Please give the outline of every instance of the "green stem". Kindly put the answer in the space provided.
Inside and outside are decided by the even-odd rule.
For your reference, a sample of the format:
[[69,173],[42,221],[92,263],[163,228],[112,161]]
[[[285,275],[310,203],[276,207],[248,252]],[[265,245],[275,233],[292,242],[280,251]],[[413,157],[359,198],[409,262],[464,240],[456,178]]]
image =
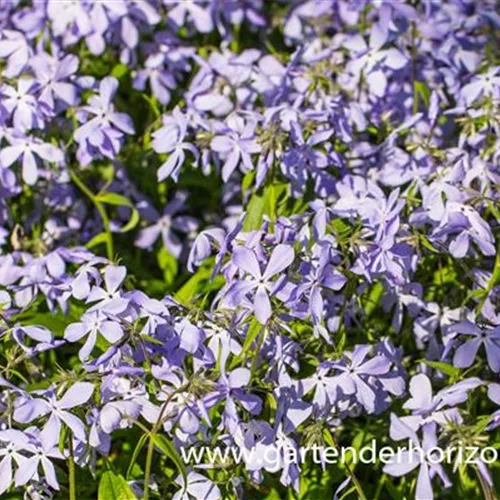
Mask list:
[[478,478],[480,485],[481,489],[483,493],[484,500],[497,500],[497,496],[496,495],[489,485],[485,480],[481,474],[481,473],[477,467],[474,467],[474,470]]
[[112,234],[110,228],[110,222],[105,209],[95,196],[76,174],[72,169],[69,169],[70,176],[73,181],[82,192],[84,194],[88,197],[95,206],[99,213],[101,218],[106,236],[106,248],[108,260],[113,261],[114,257],[114,252],[113,239]]
[[70,456],[68,460],[69,476],[69,500],[76,500],[76,485],[75,470],[74,455],[72,439],[72,435],[70,433],[69,438],[69,450]]
[[493,271],[484,294],[478,306],[477,311],[479,313],[481,312],[485,302],[488,297],[490,293],[500,281],[500,244],[497,252]]
[[163,417],[168,405],[176,394],[184,391],[189,387],[189,383],[187,383],[174,390],[167,398],[162,406],[158,418],[149,434],[149,439],[146,458],[144,481],[144,493],[143,500],[149,500],[149,486],[151,474],[152,462],[156,434],[163,423]]
[[257,366],[257,362],[258,356],[261,350],[264,343],[265,338],[267,334],[267,327],[263,327],[261,331],[257,346],[251,362],[250,372],[252,378],[254,374]]
[[[353,469],[352,469],[347,461],[344,461],[344,463],[347,473],[351,480],[357,492],[359,500],[368,500],[362,488],[361,484],[355,474]],[[341,449],[335,437],[332,432],[328,432],[336,448]]]

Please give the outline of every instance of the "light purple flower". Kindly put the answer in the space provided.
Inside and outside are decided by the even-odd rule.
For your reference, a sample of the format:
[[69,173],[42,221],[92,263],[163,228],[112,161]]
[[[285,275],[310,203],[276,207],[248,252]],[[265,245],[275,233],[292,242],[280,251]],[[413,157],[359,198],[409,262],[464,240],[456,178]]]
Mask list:
[[41,52],[31,59],[30,65],[33,69],[39,86],[40,99],[53,114],[56,110],[56,103],[61,103],[65,106],[73,106],[77,104],[79,92],[77,86],[69,80],[76,72],[78,68],[79,62],[77,57],[73,55],[67,55],[59,59],[44,52]]
[[25,432],[30,441],[25,444],[25,450],[32,454],[27,458],[23,458],[14,478],[16,487],[25,485],[30,481],[40,478],[39,470],[41,465],[44,479],[50,487],[56,490],[60,489],[52,459],[64,460],[65,458],[59,449],[58,443],[54,443],[46,435],[42,435],[37,428],[30,428]]
[[21,78],[17,80],[17,89],[11,86],[5,84],[0,88],[0,92],[3,96],[2,105],[11,117],[15,129],[22,132],[35,128],[43,128],[43,117],[41,113],[38,101],[35,94],[38,89],[38,84],[35,80],[27,78]]
[[489,328],[485,327],[480,327],[469,321],[464,321],[451,326],[449,331],[461,335],[469,335],[468,339],[456,349],[453,359],[453,364],[458,367],[463,368],[467,368],[474,363],[478,351],[481,346],[484,346],[489,367],[496,373],[500,372],[500,327]]
[[135,244],[138,248],[150,249],[161,235],[164,247],[168,250],[171,255],[178,258],[182,250],[182,244],[175,231],[183,233],[189,233],[197,229],[198,224],[196,220],[192,217],[184,215],[178,215],[183,209],[187,196],[182,193],[177,193],[174,199],[167,204],[161,217],[152,207],[148,211],[148,218],[156,220],[155,224],[141,230],[138,235]]
[[109,343],[113,344],[123,337],[123,329],[119,323],[110,319],[100,310],[86,313],[82,318],[81,322],[71,324],[65,329],[64,338],[70,342],[77,342],[85,336],[88,337],[79,352],[79,357],[82,362],[87,360],[91,353],[95,345],[97,338],[99,332]]
[[[116,111],[112,102],[118,88],[118,81],[113,77],[106,77],[100,82],[99,93],[89,98],[88,104],[79,110],[77,116],[80,121],[85,123],[74,132],[75,141],[79,144],[78,155],[80,161],[85,165],[89,163],[94,156],[102,155],[114,159],[119,152],[124,134],[134,135],[135,131],[132,120],[129,115]],[[93,116],[89,121],[88,116]]]
[[210,147],[214,151],[220,154],[224,159],[224,164],[222,168],[222,178],[224,182],[227,182],[230,176],[239,165],[243,165],[241,169],[244,173],[253,170],[254,166],[250,155],[261,152],[261,147],[258,143],[255,137],[255,123],[250,121],[246,124],[241,120],[236,118],[233,120],[229,119],[230,127],[224,135],[217,135],[212,139]]
[[4,147],[0,152],[0,162],[4,167],[8,167],[16,161],[22,161],[22,176],[24,181],[29,185],[34,185],[38,178],[38,166],[36,156],[47,162],[54,163],[61,163],[64,158],[63,152],[58,148],[52,144],[44,142],[35,137],[17,134],[9,137],[10,146]]
[[98,302],[89,311],[94,311],[100,309],[105,312],[111,314],[119,314],[125,310],[129,301],[123,297],[121,290],[121,286],[126,276],[127,272],[125,266],[116,266],[110,265],[105,268],[104,275],[104,280],[105,288],[96,285],[92,287],[86,301],[88,303]]
[[244,281],[237,282],[235,290],[229,292],[233,294],[248,294],[255,290],[253,305],[255,315],[257,319],[261,324],[265,324],[272,315],[272,310],[269,296],[274,293],[282,280],[271,281],[273,277],[283,272],[294,261],[294,253],[293,248],[287,245],[281,244],[275,247],[270,257],[264,272],[261,271],[261,267],[254,251],[245,247],[238,247],[234,249],[233,258],[234,263],[241,269],[247,272],[250,276]]
[[173,496],[173,500],[217,500],[222,498],[220,491],[217,485],[212,482],[211,480],[196,472],[190,471],[187,476],[187,484],[184,480],[183,476],[179,475],[175,480],[175,483],[181,486],[181,490],[177,491]]
[[[384,472],[394,477],[400,477],[409,473],[419,466],[419,471],[416,488],[416,500],[433,500],[432,479],[437,475],[441,480],[445,488],[449,488],[452,484],[441,464],[435,462],[433,455],[427,456],[438,444],[435,424],[428,424],[423,429],[423,438],[421,442],[415,435],[412,439],[413,448],[396,454],[394,460],[383,467]],[[401,427],[406,424],[400,423]]]
[[161,181],[171,176],[176,182],[178,180],[180,169],[186,160],[185,151],[191,152],[197,162],[198,154],[197,150],[191,143],[184,141],[187,133],[188,121],[185,115],[184,115],[177,106],[173,111],[171,116],[163,116],[163,125],[160,129],[153,133],[153,147],[156,152],[161,153],[166,153],[169,155],[167,161],[162,165],[158,171],[158,180]]
[[2,30],[4,38],[0,40],[0,58],[8,59],[6,67],[3,71],[3,75],[7,78],[13,78],[19,76],[27,65],[32,52],[29,42],[23,34],[17,31],[9,30]]
[[43,397],[34,398],[28,397],[21,397],[16,400],[13,417],[17,422],[24,423],[29,423],[36,419],[49,415],[49,418],[44,425],[39,438],[48,445],[58,443],[62,423],[65,423],[71,430],[76,438],[82,441],[86,440],[85,426],[80,419],[68,411],[73,408],[84,405],[90,398],[95,388],[94,385],[88,382],[75,382],[65,393],[59,400],[53,390],[49,390]]

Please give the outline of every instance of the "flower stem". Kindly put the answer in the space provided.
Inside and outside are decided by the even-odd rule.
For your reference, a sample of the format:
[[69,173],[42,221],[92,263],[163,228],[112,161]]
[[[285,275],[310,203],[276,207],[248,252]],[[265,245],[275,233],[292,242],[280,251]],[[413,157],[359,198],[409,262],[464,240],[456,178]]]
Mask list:
[[151,474],[152,461],[156,434],[163,423],[163,417],[168,405],[176,394],[184,391],[189,387],[189,383],[187,383],[174,390],[167,398],[162,406],[158,418],[150,432],[145,465],[144,486],[144,491],[143,500],[149,500],[149,486]]
[[500,246],[498,247],[493,270],[489,281],[482,297],[477,308],[477,313],[481,313],[483,307],[491,292],[497,285],[500,281]]
[[69,438],[69,450],[70,456],[68,460],[69,478],[69,500],[76,500],[76,479],[75,470],[74,455],[72,439],[72,435],[70,433]]
[[[368,500],[358,479],[353,470],[350,466],[347,461],[344,461],[345,469],[346,467],[347,474],[350,478],[356,490],[359,500]],[[337,450],[341,449],[333,433],[327,430],[326,434],[331,441]]]
[[69,169],[70,176],[73,181],[82,192],[84,194],[88,197],[95,206],[100,215],[106,236],[106,248],[108,260],[113,261],[114,257],[114,252],[113,239],[112,234],[110,228],[110,221],[105,209],[94,194],[93,194],[83,182],[72,169]]

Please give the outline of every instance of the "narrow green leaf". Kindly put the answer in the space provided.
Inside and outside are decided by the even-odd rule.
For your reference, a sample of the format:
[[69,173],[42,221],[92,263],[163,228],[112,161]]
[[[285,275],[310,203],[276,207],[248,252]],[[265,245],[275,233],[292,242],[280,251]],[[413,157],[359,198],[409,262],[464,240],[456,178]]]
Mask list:
[[102,475],[99,485],[98,492],[98,500],[137,500],[137,498],[122,475],[116,474],[113,471],[109,470]]
[[368,297],[365,308],[365,313],[367,317],[370,317],[380,303],[384,290],[382,283],[378,282],[373,285],[373,286],[369,292]]
[[241,351],[237,357],[233,358],[231,365],[231,369],[238,365],[242,359],[246,358],[250,351],[255,340],[262,329],[262,325],[255,319],[253,319],[249,326],[245,340]]
[[131,477],[132,471],[140,453],[144,447],[148,439],[149,435],[150,434],[143,434],[138,441],[131,458],[130,461],[126,474],[127,479]]
[[325,428],[323,431],[323,437],[325,441],[330,447],[335,448],[337,447],[332,435],[329,429]]
[[142,339],[156,345],[164,345],[164,341],[157,339],[149,335],[145,334],[141,334],[140,337]]
[[167,285],[171,285],[178,273],[178,263],[176,259],[170,254],[166,248],[162,247],[157,254],[157,259],[158,265],[163,272],[164,280]]
[[101,244],[105,244],[106,243],[108,238],[108,234],[104,232],[101,232],[95,236],[86,244],[86,248],[91,249]]
[[128,207],[132,206],[131,201],[126,197],[117,193],[108,192],[100,195],[96,197],[96,200],[103,203],[120,206],[128,206]]
[[125,233],[132,230],[133,229],[137,226],[140,221],[140,217],[139,213],[135,207],[131,207],[132,209],[132,213],[130,218],[127,224],[120,229],[120,233]]
[[434,253],[440,253],[430,242],[424,235],[420,235],[420,242],[424,248],[425,248],[429,250]]
[[120,229],[119,233],[125,233],[135,228],[141,219],[137,210],[131,201],[126,197],[116,193],[108,192],[100,195],[96,197],[96,201],[100,203],[110,204],[116,206],[124,206],[130,208],[132,212],[129,220],[127,224]]
[[156,446],[169,458],[170,458],[184,479],[184,484],[187,484],[187,472],[186,467],[184,463],[172,442],[168,440],[165,436],[161,435],[155,434],[153,438]]
[[254,193],[250,199],[246,209],[247,214],[244,221],[243,228],[246,231],[250,231],[260,229],[262,224],[265,207],[265,200],[263,194]]
[[207,267],[200,267],[196,273],[185,283],[175,295],[175,299],[184,305],[188,305],[193,297],[200,291],[200,286],[202,282],[210,279],[212,273],[212,269]]
[[254,170],[250,170],[252,171],[247,172],[243,178],[242,183],[242,192],[245,193],[250,190],[251,187],[255,179],[256,174]]
[[425,83],[420,81],[415,81],[414,83],[416,91],[420,94],[424,103],[428,108],[430,101],[430,96],[431,94],[429,89]]
[[460,369],[453,366],[449,364],[443,362],[423,360],[423,362],[427,365],[432,368],[440,371],[452,377],[457,377],[460,373]]

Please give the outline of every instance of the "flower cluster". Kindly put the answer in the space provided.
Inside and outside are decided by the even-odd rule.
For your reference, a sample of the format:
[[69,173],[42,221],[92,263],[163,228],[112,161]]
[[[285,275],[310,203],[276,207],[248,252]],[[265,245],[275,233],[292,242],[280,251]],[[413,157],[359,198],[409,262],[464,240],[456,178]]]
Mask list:
[[[363,464],[343,463],[336,467],[284,459],[287,450],[348,444],[358,449],[370,438],[390,447],[405,439],[426,450],[460,444],[498,446],[500,419],[500,68],[498,45],[500,19],[494,2],[326,0],[116,0],[112,1],[8,0],[0,9],[0,496],[23,491],[26,499],[111,497],[192,499],[345,497],[430,499],[448,489],[452,495],[494,498],[499,465],[482,460],[451,466],[406,453],[402,460],[363,469]],[[241,450],[241,461],[219,457],[220,463],[187,463],[181,450],[211,447]],[[284,456],[274,465],[254,459],[268,449],[279,449]]]

